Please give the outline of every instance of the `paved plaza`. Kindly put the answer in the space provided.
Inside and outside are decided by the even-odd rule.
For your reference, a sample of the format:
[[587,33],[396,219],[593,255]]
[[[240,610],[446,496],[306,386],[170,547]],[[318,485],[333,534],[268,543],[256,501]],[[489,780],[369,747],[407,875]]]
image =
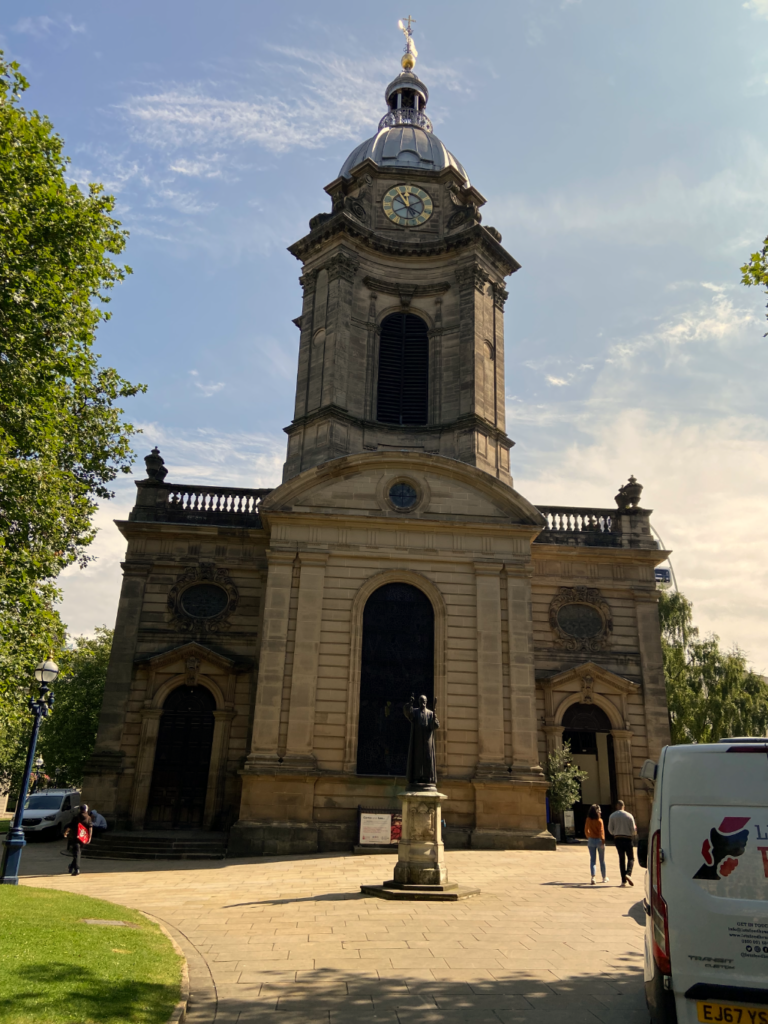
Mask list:
[[391,878],[395,856],[326,855],[229,859],[215,862],[142,862],[85,860],[82,876],[70,878],[58,844],[30,844],[24,852],[24,884],[79,892],[138,908],[161,921],[181,945],[189,962],[192,998],[187,1020],[192,1024],[352,1024],[357,1021],[396,1024],[647,1024],[642,985],[643,871],[636,868],[635,888],[620,888],[616,851],[606,850],[611,882],[590,887],[586,846],[560,848],[555,852],[447,852],[448,869],[454,882],[481,887],[482,895],[457,903],[386,901],[360,895],[359,884]]

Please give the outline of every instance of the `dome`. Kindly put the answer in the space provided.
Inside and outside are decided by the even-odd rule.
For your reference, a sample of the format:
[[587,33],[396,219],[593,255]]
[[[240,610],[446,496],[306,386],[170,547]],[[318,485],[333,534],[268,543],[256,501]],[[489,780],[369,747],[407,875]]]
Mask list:
[[386,88],[384,96],[389,110],[380,121],[378,133],[355,149],[342,166],[340,176],[349,178],[354,167],[368,158],[381,167],[398,167],[434,171],[441,171],[452,166],[469,185],[469,178],[464,168],[433,133],[431,122],[424,111],[430,95],[426,86],[411,70],[405,69]]
[[464,168],[431,131],[417,125],[402,124],[380,129],[376,135],[359,145],[348,157],[341,169],[340,176],[349,178],[353,168],[368,158],[381,167],[393,167],[414,168],[433,171],[440,171],[452,166],[469,184],[469,178]]

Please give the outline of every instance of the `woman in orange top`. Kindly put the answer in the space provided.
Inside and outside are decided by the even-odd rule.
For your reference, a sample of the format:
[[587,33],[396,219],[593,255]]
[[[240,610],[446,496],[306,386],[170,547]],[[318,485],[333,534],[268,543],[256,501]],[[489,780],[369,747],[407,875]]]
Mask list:
[[596,863],[596,856],[599,855],[602,878],[603,883],[610,881],[606,876],[605,859],[605,832],[601,814],[601,807],[597,804],[593,804],[588,811],[585,827],[585,835],[587,839],[590,856],[591,885],[595,885]]

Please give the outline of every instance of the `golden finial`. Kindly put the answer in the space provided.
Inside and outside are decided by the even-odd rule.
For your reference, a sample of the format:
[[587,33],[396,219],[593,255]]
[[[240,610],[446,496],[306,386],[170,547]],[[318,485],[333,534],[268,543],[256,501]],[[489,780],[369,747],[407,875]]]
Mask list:
[[412,36],[412,25],[416,22],[410,15],[405,19],[398,20],[398,26],[405,36],[406,42],[404,55],[401,60],[401,65],[405,71],[412,71],[415,65],[418,54]]

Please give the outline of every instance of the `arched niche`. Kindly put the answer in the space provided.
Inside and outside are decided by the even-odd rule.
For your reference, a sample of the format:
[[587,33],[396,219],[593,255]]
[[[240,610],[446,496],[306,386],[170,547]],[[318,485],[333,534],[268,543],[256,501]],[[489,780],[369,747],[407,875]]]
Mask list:
[[447,739],[446,735],[447,717],[447,692],[445,659],[446,637],[446,611],[444,599],[436,585],[422,574],[408,570],[390,570],[378,573],[367,580],[360,588],[354,598],[351,614],[351,636],[350,669],[348,684],[344,771],[352,774],[356,774],[359,730],[361,676],[363,645],[363,626],[365,607],[370,596],[381,587],[387,584],[399,582],[409,584],[419,589],[428,599],[433,609],[434,621],[433,674],[434,695],[437,700],[437,714],[442,726],[436,733],[436,754],[438,771],[446,767]]
[[382,424],[410,426],[427,425],[429,417],[429,325],[423,318],[410,311],[399,311],[385,316],[379,325],[376,385],[376,420]]

